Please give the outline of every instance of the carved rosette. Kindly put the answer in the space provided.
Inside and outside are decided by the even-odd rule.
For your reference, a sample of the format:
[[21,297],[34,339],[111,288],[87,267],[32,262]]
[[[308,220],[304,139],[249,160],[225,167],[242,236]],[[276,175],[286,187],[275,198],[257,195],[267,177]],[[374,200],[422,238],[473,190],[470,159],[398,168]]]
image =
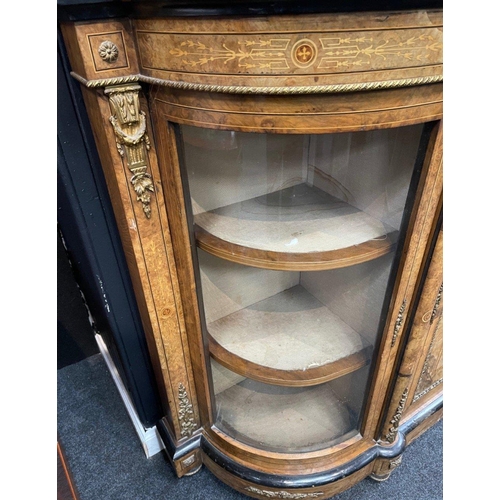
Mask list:
[[193,407],[189,399],[186,389],[182,383],[181,383],[178,390],[179,406],[179,412],[178,412],[181,429],[181,437],[190,437],[195,429],[198,428],[194,418],[194,414]]
[[395,441],[396,435],[399,427],[399,423],[403,413],[406,403],[408,396],[409,391],[407,387],[403,392],[403,393],[398,406],[394,415],[390,422],[391,425],[387,434],[385,438],[387,442],[391,443]]
[[147,152],[150,148],[150,142],[146,132],[146,114],[140,110],[139,97],[140,85],[134,84],[106,88],[104,92],[109,98],[112,114],[110,120],[115,133],[118,152],[125,160],[128,168],[133,174],[130,180],[137,196],[137,201],[142,203],[143,210],[147,218],[151,218],[151,194],[155,191],[151,176],[148,172]]
[[105,41],[100,44],[98,51],[99,55],[106,63],[112,63],[116,61],[118,57],[119,53],[118,47],[110,41]]

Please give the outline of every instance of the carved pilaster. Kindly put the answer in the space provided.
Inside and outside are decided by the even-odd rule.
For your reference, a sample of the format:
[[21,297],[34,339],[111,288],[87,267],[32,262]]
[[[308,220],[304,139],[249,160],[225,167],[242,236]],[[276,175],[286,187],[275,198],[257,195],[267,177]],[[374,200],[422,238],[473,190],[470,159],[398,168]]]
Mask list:
[[128,168],[133,175],[130,180],[137,196],[137,201],[142,203],[143,210],[147,218],[151,218],[151,193],[155,192],[151,175],[147,172],[148,168],[147,152],[150,148],[150,142],[146,130],[146,114],[140,110],[139,97],[140,85],[134,84],[120,86],[108,87],[103,91],[109,98],[112,114],[110,121],[114,129],[118,151],[125,161]]

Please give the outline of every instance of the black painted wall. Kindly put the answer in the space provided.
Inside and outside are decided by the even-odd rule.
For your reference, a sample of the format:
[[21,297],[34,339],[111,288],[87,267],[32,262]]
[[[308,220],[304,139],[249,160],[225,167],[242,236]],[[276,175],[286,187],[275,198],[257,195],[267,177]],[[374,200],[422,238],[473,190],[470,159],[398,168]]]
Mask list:
[[60,232],[58,230],[57,239],[57,366],[58,370],[83,360],[99,352],[86,308],[72,269]]

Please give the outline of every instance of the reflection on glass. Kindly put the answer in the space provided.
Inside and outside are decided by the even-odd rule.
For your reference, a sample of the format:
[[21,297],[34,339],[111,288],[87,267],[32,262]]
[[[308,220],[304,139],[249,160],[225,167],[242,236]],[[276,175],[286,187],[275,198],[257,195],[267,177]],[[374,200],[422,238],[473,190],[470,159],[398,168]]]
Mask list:
[[273,451],[290,452],[315,450],[344,440],[359,431],[362,404],[368,388],[368,376],[401,223],[422,131],[421,126],[366,132],[306,136],[215,131],[183,126],[184,156],[196,241],[201,282],[200,301],[204,307],[215,398],[215,424],[223,431],[248,444]]

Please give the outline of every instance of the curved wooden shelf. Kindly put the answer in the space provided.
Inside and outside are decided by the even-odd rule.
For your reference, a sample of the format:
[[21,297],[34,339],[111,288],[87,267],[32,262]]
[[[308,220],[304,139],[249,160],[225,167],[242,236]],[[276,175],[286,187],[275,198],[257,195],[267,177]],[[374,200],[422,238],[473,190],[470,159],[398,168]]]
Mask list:
[[211,355],[219,364],[245,377],[265,383],[276,385],[294,387],[304,387],[316,385],[327,382],[357,370],[368,364],[372,351],[372,347],[368,346],[357,352],[351,355],[336,361],[319,367],[311,368],[307,370],[283,370],[275,369],[263,366],[244,359],[232,353],[220,345],[213,337],[209,336],[209,347]]
[[372,346],[356,332],[305,290],[300,284],[213,322],[208,325],[210,354],[219,364],[240,375],[269,384],[293,387],[305,387],[321,384],[355,371],[368,364],[371,358]]
[[359,245],[355,245],[341,249],[324,252],[315,252],[307,254],[272,252],[250,248],[228,242],[209,233],[200,227],[195,226],[195,235],[198,247],[215,256],[233,262],[249,266],[272,270],[295,271],[314,271],[327,270],[346,267],[369,261],[385,255],[395,249],[398,236],[398,231],[391,232],[383,239],[370,240]]
[[[273,270],[306,271],[326,270],[350,266],[378,258],[394,249],[398,236],[398,231],[385,225],[376,219],[344,202],[316,188],[300,185],[267,195],[195,215],[195,235],[198,246],[206,252],[226,260],[250,266]],[[298,192],[298,205],[278,206],[279,202]],[[288,251],[288,247],[298,249]]]
[[329,446],[355,433],[355,422],[350,415],[347,407],[338,397],[333,387],[328,383],[310,387],[282,387],[263,384],[248,378],[239,378],[212,361],[212,372],[214,376],[214,388],[216,395],[217,416],[216,427],[225,432],[252,446],[278,452],[305,452]]

